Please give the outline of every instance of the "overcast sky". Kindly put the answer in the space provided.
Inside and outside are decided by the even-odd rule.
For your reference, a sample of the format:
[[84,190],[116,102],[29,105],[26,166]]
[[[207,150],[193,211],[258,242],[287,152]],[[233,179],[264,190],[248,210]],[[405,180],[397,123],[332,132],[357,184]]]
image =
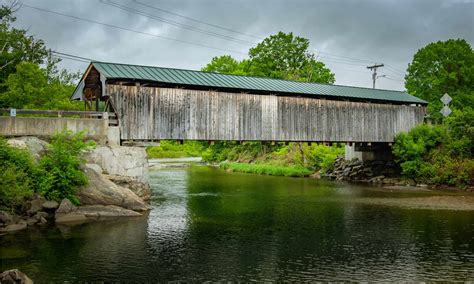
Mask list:
[[[423,1],[381,0],[350,1],[310,0],[167,0],[162,1],[140,0],[110,0],[123,6],[144,12],[149,16],[140,15],[105,4],[98,0],[21,0],[24,4],[141,32],[149,35],[122,30],[41,11],[24,6],[17,12],[17,27],[29,29],[29,33],[43,39],[48,47],[54,50],[97,60],[198,70],[205,65],[215,56],[229,54],[238,59],[246,58],[247,49],[264,38],[279,31],[290,32],[309,39],[311,43],[311,50],[336,74],[336,84],[366,87],[371,87],[371,73],[365,67],[372,63],[384,63],[388,67],[379,69],[379,74],[388,76],[377,80],[377,88],[404,90],[403,75],[416,50],[431,42],[453,38],[462,38],[474,45],[474,0],[427,0]],[[88,64],[70,60],[63,60],[62,66],[73,71],[84,71]],[[213,27],[145,6],[140,3],[152,6],[220,27]],[[156,17],[186,26],[179,27],[157,20]],[[192,43],[196,45],[156,37],[151,35],[162,36]],[[201,32],[191,31],[198,28]],[[224,35],[227,39],[217,38]]]

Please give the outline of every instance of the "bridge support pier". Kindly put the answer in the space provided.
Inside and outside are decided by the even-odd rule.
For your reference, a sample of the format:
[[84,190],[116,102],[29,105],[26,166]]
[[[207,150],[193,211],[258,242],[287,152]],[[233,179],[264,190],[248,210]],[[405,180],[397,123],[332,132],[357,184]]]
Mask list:
[[393,160],[393,155],[390,148],[389,143],[354,143],[351,145],[345,145],[345,160],[351,160],[356,158],[362,161],[381,160],[386,161]]

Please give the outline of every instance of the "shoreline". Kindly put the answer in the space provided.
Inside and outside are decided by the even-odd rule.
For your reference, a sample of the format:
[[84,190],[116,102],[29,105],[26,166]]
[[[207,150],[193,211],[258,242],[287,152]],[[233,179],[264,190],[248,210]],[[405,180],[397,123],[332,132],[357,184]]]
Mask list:
[[[354,180],[337,180],[321,174],[319,170],[311,174],[300,176],[290,176],[292,177],[303,178],[322,179],[330,181],[340,181],[352,184],[359,185],[369,185],[383,187],[400,186],[408,189],[413,188],[426,189],[433,191],[453,192],[473,194],[474,196],[474,186],[467,186],[466,188],[462,188],[454,186],[446,185],[433,185],[421,183],[418,183],[412,179],[408,179],[401,176],[387,178],[387,182],[382,178],[375,180],[366,179]],[[200,164],[213,167],[218,168],[225,171],[232,172],[238,172],[242,173],[262,175],[281,176],[286,176],[284,175],[275,175],[262,173],[239,171],[235,171],[230,168],[224,168],[219,164],[203,162],[204,161],[200,160]],[[173,164],[173,158],[168,158],[166,164]],[[241,164],[246,164],[248,163],[238,163]],[[247,164],[249,165],[254,165],[256,164]],[[182,158],[175,158],[178,159],[184,159]],[[236,161],[231,163],[237,163]],[[286,167],[285,165],[280,167]]]

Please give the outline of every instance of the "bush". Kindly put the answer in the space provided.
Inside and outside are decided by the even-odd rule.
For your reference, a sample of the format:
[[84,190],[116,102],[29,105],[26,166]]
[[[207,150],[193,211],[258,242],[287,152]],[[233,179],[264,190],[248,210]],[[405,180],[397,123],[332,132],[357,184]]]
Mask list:
[[447,119],[445,125],[420,125],[414,128],[409,133],[402,133],[397,136],[393,147],[393,151],[396,161],[400,163],[403,175],[425,183],[434,184],[441,184],[463,186],[473,183],[474,175],[473,146],[474,148],[474,111],[470,108],[466,108],[465,112],[456,111]]
[[[276,143],[272,145],[259,142],[245,142],[241,144],[234,142],[220,142],[207,148],[202,155],[203,160],[210,162],[237,162],[235,163],[227,163],[223,167],[237,171],[258,173],[261,171],[266,174],[270,174],[288,175],[289,172],[298,172],[297,176],[301,176],[302,171],[305,175],[316,170],[326,170],[333,166],[336,157],[344,152],[344,147],[337,145],[330,147],[316,144],[308,145],[306,143],[294,142],[287,145],[284,143]],[[288,173],[282,170],[284,168],[288,169]],[[249,166],[242,166],[246,164]]]
[[79,167],[85,162],[80,156],[81,152],[95,144],[92,142],[84,142],[84,137],[83,133],[78,133],[74,134],[70,131],[64,131],[55,135],[52,139],[51,144],[45,155],[41,159],[39,163],[38,192],[48,199],[53,200],[60,200],[64,198],[68,198],[74,203],[78,203],[75,193],[77,187],[87,184],[87,178],[85,174]]
[[30,154],[25,150],[15,148],[8,145],[5,139],[0,138],[0,170],[1,174],[0,183],[0,208],[12,212],[18,211],[27,198],[31,197],[33,193],[34,178],[36,171],[36,165],[34,164]]
[[147,147],[147,152],[148,158],[171,158],[194,157],[200,157],[205,147],[203,142],[197,141],[186,141],[182,144],[178,144],[177,142],[171,140],[169,141],[160,141],[160,146],[155,146]]

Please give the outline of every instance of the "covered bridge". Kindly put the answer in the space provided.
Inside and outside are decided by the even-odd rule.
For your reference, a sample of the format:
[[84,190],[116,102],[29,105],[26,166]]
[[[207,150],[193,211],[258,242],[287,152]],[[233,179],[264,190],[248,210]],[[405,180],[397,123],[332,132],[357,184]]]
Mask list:
[[99,101],[104,101],[106,110],[116,112],[119,123],[121,141],[191,140],[278,141],[351,142],[392,142],[397,133],[407,131],[424,120],[426,102],[404,92],[283,80],[267,78],[212,73],[177,69],[98,62],[91,62],[71,98],[85,101],[86,106],[92,109],[99,107]]

